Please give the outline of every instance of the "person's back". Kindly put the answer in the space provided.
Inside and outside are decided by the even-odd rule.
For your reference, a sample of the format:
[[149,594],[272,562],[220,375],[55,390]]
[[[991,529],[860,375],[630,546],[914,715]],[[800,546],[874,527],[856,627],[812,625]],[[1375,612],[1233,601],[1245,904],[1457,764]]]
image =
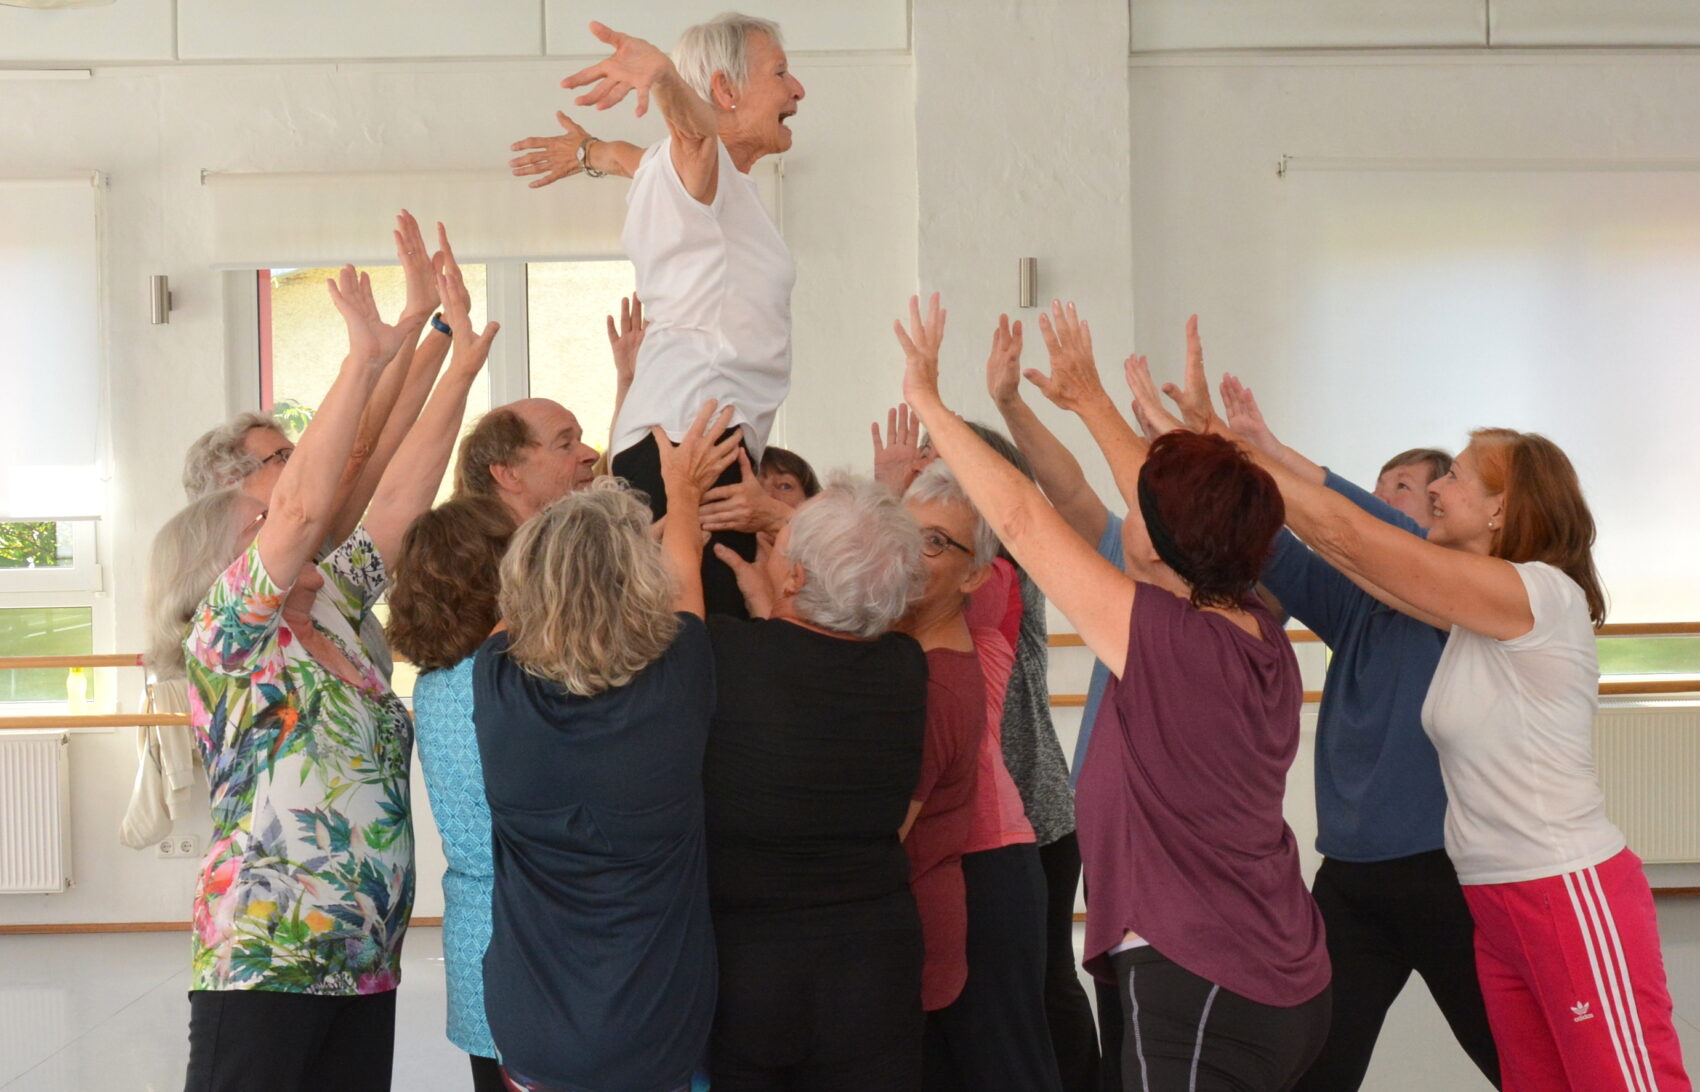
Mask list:
[[666,1089],[684,1085],[699,1058],[715,1005],[715,968],[704,850],[701,771],[714,690],[713,669],[704,624],[692,615],[680,614],[681,628],[671,647],[627,684],[584,698],[528,673],[508,656],[508,634],[496,634],[481,648],[474,669],[475,719],[492,817],[495,882],[492,940],[485,959],[486,1007],[504,1065],[531,1078],[566,1087]]
[[890,633],[869,642],[828,635],[785,621],[716,619],[709,626],[716,659],[718,698],[704,769],[712,900],[720,928],[761,921],[764,931],[866,930],[883,913],[911,919],[907,860],[897,837],[921,766],[927,676],[925,658],[912,638]]

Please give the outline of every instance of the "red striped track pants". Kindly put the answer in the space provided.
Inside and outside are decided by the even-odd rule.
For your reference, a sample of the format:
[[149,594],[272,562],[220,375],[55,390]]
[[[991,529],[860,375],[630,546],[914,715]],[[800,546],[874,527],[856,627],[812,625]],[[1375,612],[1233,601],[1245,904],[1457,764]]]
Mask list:
[[1500,1054],[1505,1092],[1692,1092],[1681,1057],[1664,970],[1653,899],[1639,859],[1627,850],[1594,867],[1552,877],[1507,884],[1465,885],[1463,891],[1475,921],[1476,961],[1490,1024]]

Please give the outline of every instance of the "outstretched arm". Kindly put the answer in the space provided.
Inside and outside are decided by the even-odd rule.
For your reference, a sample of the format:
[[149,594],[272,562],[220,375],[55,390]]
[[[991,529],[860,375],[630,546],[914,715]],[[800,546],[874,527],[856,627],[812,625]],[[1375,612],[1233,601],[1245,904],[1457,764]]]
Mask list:
[[[1136,585],[1087,544],[1024,476],[976,436],[966,423],[943,404],[938,391],[938,354],[946,318],[935,293],[923,318],[918,299],[911,298],[909,329],[900,321],[893,325],[906,357],[905,396],[924,422],[935,447],[1007,550],[1072,623],[1096,656],[1118,672],[1127,659],[1129,622]],[[1054,372],[1041,387],[1056,387]]]
[[369,277],[345,265],[336,280],[327,281],[332,300],[348,327],[349,349],[338,374],[277,482],[258,539],[261,562],[278,586],[292,586],[300,570],[320,546],[336,511],[338,486],[343,481],[361,415],[379,377],[402,343],[403,331],[382,321],[373,298]]
[[[543,175],[528,183],[529,188],[539,188],[583,171],[586,163],[593,172],[629,178],[635,173],[644,152],[643,147],[624,141],[608,141],[594,137],[562,112],[557,110],[556,118],[564,133],[558,136],[525,138],[512,144],[509,150],[526,153],[510,159],[511,174],[518,176]],[[584,146],[582,164],[580,158],[580,146]]]
[[872,438],[874,453],[873,478],[901,498],[919,472],[917,466],[920,450],[920,423],[905,403],[889,409],[885,437],[883,442],[878,421],[871,423]]
[[1020,390],[1020,361],[1023,345],[1022,322],[1010,323],[1007,315],[1001,315],[987,363],[987,388],[1016,446],[1027,457],[1043,493],[1070,526],[1090,544],[1098,544],[1108,524],[1109,511],[1087,481],[1080,464],[1023,399]]
[[449,341],[425,324],[440,302],[435,263],[424,242],[416,219],[405,209],[398,216],[395,237],[398,259],[405,273],[407,299],[398,326],[404,333],[404,343],[369,399],[328,540],[332,544],[342,543],[359,524],[394,455],[419,414],[449,350]]
[[615,51],[606,59],[562,80],[563,88],[591,87],[574,101],[579,105],[605,110],[619,103],[631,92],[637,92],[636,116],[646,114],[651,94],[655,97],[672,137],[672,162],[689,194],[703,204],[712,203],[716,194],[719,157],[718,120],[715,109],[685,82],[667,55],[645,40],[616,31],[599,22],[591,22],[590,31]]
[[454,351],[449,367],[405,436],[378,487],[365,526],[387,567],[395,559],[406,531],[417,518],[429,509],[440,485],[462,423],[470,389],[483,367],[500,325],[488,322],[481,335],[473,335],[470,320],[470,297],[446,237],[439,224],[441,267],[437,274],[437,287],[443,306],[444,321],[452,328]]
[[1225,373],[1220,386],[1227,427],[1245,442],[1269,458],[1280,463],[1301,479],[1317,484],[1326,482],[1326,469],[1277,439],[1265,421],[1251,389],[1234,376]]
[[1040,314],[1039,326],[1050,356],[1051,374],[1029,368],[1024,374],[1053,403],[1080,416],[1107,460],[1129,513],[1138,512],[1137,481],[1148,444],[1122,417],[1102,385],[1095,362],[1089,325],[1079,318],[1075,305],[1052,302],[1051,316]]
[[635,292],[630,298],[622,297],[618,328],[612,315],[606,316],[607,330],[616,376],[616,392],[609,433],[609,444],[613,444],[617,429],[617,423],[624,401],[635,378],[637,359],[649,323],[643,316],[642,302]]

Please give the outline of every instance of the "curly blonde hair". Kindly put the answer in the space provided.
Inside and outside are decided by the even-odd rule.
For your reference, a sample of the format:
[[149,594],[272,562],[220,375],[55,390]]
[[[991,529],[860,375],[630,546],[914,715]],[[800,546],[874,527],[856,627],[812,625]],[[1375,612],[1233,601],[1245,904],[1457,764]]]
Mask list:
[[672,607],[675,589],[658,543],[649,536],[650,511],[620,479],[602,478],[583,490],[566,495],[531,519],[516,533],[501,566],[499,606],[510,631],[508,655],[530,675],[557,683],[573,694],[587,697],[628,684],[668,649],[682,626]]

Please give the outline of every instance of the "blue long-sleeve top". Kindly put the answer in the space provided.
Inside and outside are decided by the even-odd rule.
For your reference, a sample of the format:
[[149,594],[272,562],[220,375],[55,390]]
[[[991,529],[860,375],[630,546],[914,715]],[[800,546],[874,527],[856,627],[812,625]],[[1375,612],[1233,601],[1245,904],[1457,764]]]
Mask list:
[[[1315,762],[1315,787],[1318,827],[1317,850],[1328,857],[1352,863],[1389,860],[1442,848],[1446,796],[1435,749],[1422,729],[1421,710],[1448,634],[1380,603],[1317,555],[1290,532],[1282,530],[1261,581],[1289,613],[1318,635],[1331,650],[1319,715]],[[1419,523],[1329,471],[1325,484],[1376,518],[1414,534],[1427,537]]]
[[431,809],[441,835],[448,866],[443,881],[445,902],[443,936],[448,1008],[447,1038],[466,1053],[491,1058],[498,1057],[485,1013],[482,962],[491,935],[493,872],[490,812],[473,719],[473,656],[451,667],[427,672],[418,679],[414,693],[416,739]]

